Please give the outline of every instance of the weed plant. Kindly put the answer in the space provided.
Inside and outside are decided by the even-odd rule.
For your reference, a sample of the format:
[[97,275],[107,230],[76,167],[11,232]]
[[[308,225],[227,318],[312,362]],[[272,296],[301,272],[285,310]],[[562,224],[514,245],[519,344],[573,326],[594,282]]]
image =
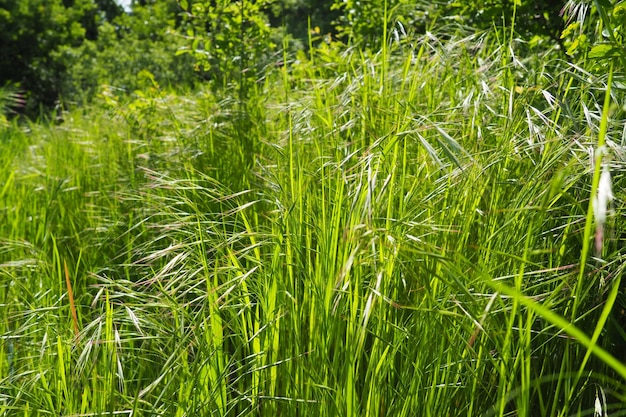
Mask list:
[[[247,102],[203,92],[176,97],[155,90],[128,103],[105,102],[86,111],[69,111],[60,125],[11,124],[0,132],[0,415],[325,416],[519,416],[623,415],[626,387],[622,240],[624,144],[610,74],[600,79],[556,59],[549,51],[529,58],[515,55],[521,42],[487,34],[442,39],[429,32],[421,37],[391,39],[377,55],[329,44],[291,62],[250,87]],[[612,173],[613,200],[597,198],[599,185],[608,196],[606,171]],[[593,216],[606,207],[606,220]]]

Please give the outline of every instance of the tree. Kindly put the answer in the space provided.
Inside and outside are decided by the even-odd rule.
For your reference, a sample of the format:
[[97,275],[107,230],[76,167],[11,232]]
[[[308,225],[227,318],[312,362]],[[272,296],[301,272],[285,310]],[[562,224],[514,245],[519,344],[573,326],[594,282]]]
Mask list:
[[434,21],[439,25],[454,22],[482,29],[489,29],[495,27],[512,27],[515,16],[515,29],[522,37],[530,39],[534,36],[538,36],[555,41],[559,40],[563,20],[560,15],[565,0],[547,0],[543,1],[525,0],[506,0],[464,1],[388,0],[368,1],[354,0],[334,0],[333,8],[343,11],[337,20],[337,32],[342,36],[374,49],[381,48],[383,24],[386,18],[390,30],[398,21],[407,32],[423,32],[432,26]]
[[194,84],[198,77],[194,70],[192,57],[188,56],[176,56],[176,52],[186,44],[185,38],[179,33],[181,21],[180,9],[175,0],[133,3],[131,13],[124,13],[118,16],[111,22],[106,21],[99,26],[99,35],[96,41],[87,40],[79,47],[71,47],[61,48],[62,59],[67,65],[67,76],[62,89],[63,99],[82,104],[90,102],[103,88],[109,91],[114,91],[121,95],[133,94],[137,90],[141,90],[145,84],[138,75],[144,71],[151,73],[156,83],[163,88],[172,87],[184,89]]
[[223,86],[234,83],[239,85],[239,92],[245,96],[246,86],[251,80],[256,80],[268,64],[272,53],[277,45],[272,42],[271,31],[266,12],[272,0],[242,0],[238,1],[222,0],[180,0],[179,2],[184,12],[188,26],[187,34],[190,44],[180,52],[191,54],[196,60],[198,69],[216,86]]
[[0,86],[10,83],[19,85],[26,94],[28,102],[27,106],[31,113],[35,113],[40,105],[51,108],[59,96],[59,88],[63,83],[67,67],[59,52],[62,47],[79,47],[84,41],[97,39],[99,26],[102,21],[122,12],[113,0],[0,0],[0,61],[6,64],[0,66]]

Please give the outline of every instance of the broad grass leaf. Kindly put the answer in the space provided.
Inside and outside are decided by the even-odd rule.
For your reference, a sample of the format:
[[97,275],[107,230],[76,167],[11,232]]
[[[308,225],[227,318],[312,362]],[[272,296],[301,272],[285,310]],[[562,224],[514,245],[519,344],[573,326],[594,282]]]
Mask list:
[[588,58],[598,60],[608,59],[620,56],[620,49],[610,44],[601,44],[593,46],[588,55]]

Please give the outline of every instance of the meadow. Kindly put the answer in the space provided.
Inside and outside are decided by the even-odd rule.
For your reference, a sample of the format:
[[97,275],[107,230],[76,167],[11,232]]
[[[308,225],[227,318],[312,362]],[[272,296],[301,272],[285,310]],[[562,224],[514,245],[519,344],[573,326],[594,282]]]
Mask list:
[[623,171],[626,160],[619,92],[611,69],[598,76],[566,62],[558,51],[533,52],[526,42],[492,31],[461,37],[426,34],[409,38],[391,37],[379,53],[326,45],[276,68],[245,88],[172,94],[155,85],[123,102],[104,89],[95,105],[68,111],[51,123],[8,122],[0,133],[0,415],[12,416],[565,416],[626,415],[626,300],[623,293]]

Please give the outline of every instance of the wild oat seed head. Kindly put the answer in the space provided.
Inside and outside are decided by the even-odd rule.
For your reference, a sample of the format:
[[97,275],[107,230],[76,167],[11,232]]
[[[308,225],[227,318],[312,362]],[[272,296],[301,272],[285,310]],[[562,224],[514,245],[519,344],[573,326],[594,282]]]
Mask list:
[[609,205],[613,199],[611,176],[607,165],[603,165],[602,171],[598,187],[597,197],[594,202],[595,204],[595,210],[594,210],[596,225],[603,226],[605,222]]

